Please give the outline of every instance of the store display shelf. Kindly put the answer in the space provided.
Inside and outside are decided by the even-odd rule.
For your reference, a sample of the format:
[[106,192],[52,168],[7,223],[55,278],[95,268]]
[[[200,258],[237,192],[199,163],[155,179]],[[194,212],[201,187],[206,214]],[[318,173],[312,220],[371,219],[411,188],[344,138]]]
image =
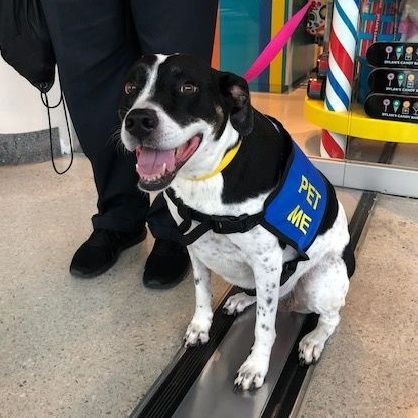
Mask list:
[[406,143],[418,143],[418,124],[406,122],[390,121],[386,120],[369,118],[364,112],[361,106],[354,104],[352,112],[330,112],[324,109],[324,105],[323,101],[306,98],[304,105],[304,114],[306,119],[313,124],[329,131],[365,139]]

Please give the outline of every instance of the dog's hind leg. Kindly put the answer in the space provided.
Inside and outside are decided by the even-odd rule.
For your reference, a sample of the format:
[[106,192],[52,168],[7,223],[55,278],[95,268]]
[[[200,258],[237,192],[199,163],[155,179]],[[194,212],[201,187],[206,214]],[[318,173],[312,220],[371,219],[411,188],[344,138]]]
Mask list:
[[196,302],[194,315],[187,329],[184,339],[186,347],[198,345],[207,343],[209,340],[209,331],[212,324],[213,314],[211,303],[212,296],[211,287],[210,271],[198,258],[194,256],[192,251],[189,251],[193,269],[194,277]]
[[246,308],[250,306],[256,302],[256,296],[249,295],[244,292],[240,292],[229,297],[223,307],[223,312],[228,315],[235,315],[243,312]]
[[309,272],[298,283],[294,291],[294,295],[297,306],[302,307],[299,311],[312,312],[319,314],[318,324],[314,330],[303,337],[299,344],[299,359],[302,364],[308,365],[316,362],[319,358],[326,342],[330,335],[332,335],[340,321],[339,310],[345,305],[345,298],[349,285],[346,266],[341,257],[334,256],[328,259],[325,256],[320,266],[317,266]]
[[310,312],[300,303],[296,299],[293,291],[292,291],[282,299],[279,300],[278,307],[278,311],[281,312],[297,312],[306,314]]

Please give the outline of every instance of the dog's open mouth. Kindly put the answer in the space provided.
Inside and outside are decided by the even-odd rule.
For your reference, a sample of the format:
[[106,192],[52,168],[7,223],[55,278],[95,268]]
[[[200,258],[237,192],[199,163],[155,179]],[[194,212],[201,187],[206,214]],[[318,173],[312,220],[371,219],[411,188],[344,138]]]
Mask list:
[[176,148],[167,150],[162,150],[140,146],[135,148],[137,160],[136,170],[139,176],[139,184],[142,189],[150,191],[161,190],[171,183],[179,169],[188,161],[198,148],[202,139],[202,135],[198,134],[189,139],[186,143]]

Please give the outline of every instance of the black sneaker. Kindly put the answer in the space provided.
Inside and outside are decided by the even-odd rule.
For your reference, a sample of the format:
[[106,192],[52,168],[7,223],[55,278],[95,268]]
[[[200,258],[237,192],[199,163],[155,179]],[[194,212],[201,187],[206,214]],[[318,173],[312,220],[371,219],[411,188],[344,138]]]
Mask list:
[[74,276],[81,278],[91,278],[96,277],[110,269],[117,261],[121,252],[126,249],[139,243],[145,239],[147,231],[144,225],[140,232],[132,233],[127,233],[109,230],[101,229],[94,230],[88,240],[82,244],[73,257],[70,266],[70,273]]
[[188,275],[190,268],[190,259],[186,248],[175,242],[166,240],[156,239],[152,250],[146,262],[143,277],[143,282],[145,287],[156,289],[167,289],[173,287],[182,281]]

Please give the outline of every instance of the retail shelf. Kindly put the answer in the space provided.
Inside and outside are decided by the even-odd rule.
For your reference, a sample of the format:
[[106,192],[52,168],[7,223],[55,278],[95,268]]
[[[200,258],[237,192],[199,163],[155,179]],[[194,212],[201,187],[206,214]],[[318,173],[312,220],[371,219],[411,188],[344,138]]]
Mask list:
[[406,122],[390,121],[386,120],[369,118],[364,112],[361,106],[357,105],[353,105],[353,110],[350,112],[332,112],[325,110],[323,101],[306,98],[304,105],[304,114],[306,119],[313,124],[329,131],[348,135],[354,137],[375,140],[408,143],[418,143],[418,124]]

